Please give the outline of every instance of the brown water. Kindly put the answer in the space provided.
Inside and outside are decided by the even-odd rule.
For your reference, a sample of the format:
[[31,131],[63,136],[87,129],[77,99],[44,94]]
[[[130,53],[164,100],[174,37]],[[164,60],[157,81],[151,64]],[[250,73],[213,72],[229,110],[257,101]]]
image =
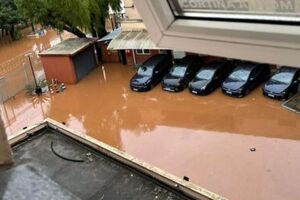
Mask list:
[[[2,73],[1,75],[1,67],[8,67],[15,68],[12,66],[16,65],[17,66],[20,62],[22,63],[24,59],[24,55],[29,52],[34,52],[38,53],[60,42],[60,38],[55,31],[51,29],[47,29],[45,35],[38,37],[32,36],[34,35],[29,35],[28,29],[24,29],[23,32],[23,38],[17,41],[5,41],[0,43],[0,76],[4,74]],[[65,39],[71,37],[75,37],[70,33],[64,32],[62,35],[62,39]]]
[[16,56],[28,51],[33,51],[41,49],[43,49],[50,46],[50,42],[56,39],[57,35],[55,31],[49,30],[45,36],[37,38],[35,37],[31,37],[25,36],[20,40],[12,42],[7,43],[2,45],[0,45],[0,63],[7,61],[7,60],[15,58]]
[[[284,199],[299,200],[300,196],[299,186],[300,180],[300,129],[299,116],[282,108],[279,102],[264,98],[259,88],[244,99],[236,99],[224,96],[219,90],[207,97],[199,97],[191,95],[188,91],[176,94],[163,92],[159,86],[149,93],[133,93],[128,86],[129,80],[134,73],[132,68],[115,64],[107,64],[104,71],[99,68],[92,73],[77,85],[68,87],[64,93],[52,95],[45,95],[40,98],[29,98],[22,94],[7,102],[2,109],[2,114],[10,137],[18,130],[39,122],[47,116],[61,122],[66,122],[67,126],[80,131],[152,164],[170,172],[180,177],[189,176],[191,181],[214,192],[233,200],[280,200]],[[254,153],[249,150],[255,148]]]

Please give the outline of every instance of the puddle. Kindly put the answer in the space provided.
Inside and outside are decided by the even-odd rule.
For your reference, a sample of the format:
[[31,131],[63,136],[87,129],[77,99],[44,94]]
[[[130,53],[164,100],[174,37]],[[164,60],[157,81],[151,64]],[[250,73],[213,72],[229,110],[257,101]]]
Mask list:
[[43,96],[37,99],[28,98],[25,94],[20,94],[1,107],[1,112],[9,137],[22,128],[40,122],[43,118],[50,117],[58,121],[63,122],[69,127],[87,134],[106,143],[181,177],[187,176],[191,181],[232,200],[263,200],[267,199],[278,200],[284,199],[295,200],[300,199],[299,185],[300,179],[300,129],[299,116],[282,108],[279,101],[274,101],[263,97],[259,88],[244,99],[236,99],[225,96],[219,90],[207,97],[199,97],[190,94],[187,90],[181,93],[174,94],[161,91],[160,85],[150,92],[146,93],[133,93],[128,86],[130,79],[134,73],[131,67],[114,64],[106,64],[104,70],[100,67],[79,83],[73,86],[69,85],[64,93]]

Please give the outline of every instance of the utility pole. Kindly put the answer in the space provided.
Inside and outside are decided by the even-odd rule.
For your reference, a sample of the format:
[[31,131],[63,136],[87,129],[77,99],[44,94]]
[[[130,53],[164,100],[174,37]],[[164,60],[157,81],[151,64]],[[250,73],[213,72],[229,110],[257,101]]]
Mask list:
[[27,56],[30,64],[30,66],[32,73],[35,84],[35,93],[38,95],[40,95],[42,92],[41,88],[39,87],[37,81],[34,71],[32,64],[31,57],[29,56],[33,53],[29,53],[24,56]]

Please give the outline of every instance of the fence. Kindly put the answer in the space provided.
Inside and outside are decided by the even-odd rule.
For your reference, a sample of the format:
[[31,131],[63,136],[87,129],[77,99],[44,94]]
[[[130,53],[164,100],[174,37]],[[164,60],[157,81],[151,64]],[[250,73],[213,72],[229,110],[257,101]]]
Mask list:
[[0,64],[0,102],[4,102],[10,98],[13,97],[21,91],[25,89],[26,85],[33,84],[34,79],[33,78],[33,73],[30,66],[29,61],[27,54],[31,53],[30,56],[34,73],[37,79],[40,80],[44,79],[45,77],[41,61],[39,57],[35,52],[27,52],[12,59],[4,63]]

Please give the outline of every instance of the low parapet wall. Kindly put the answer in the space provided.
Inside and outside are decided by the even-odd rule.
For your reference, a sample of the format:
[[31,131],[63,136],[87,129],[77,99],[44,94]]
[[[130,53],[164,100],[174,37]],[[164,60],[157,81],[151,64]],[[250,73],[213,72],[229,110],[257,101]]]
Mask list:
[[119,162],[140,172],[145,175],[154,179],[183,194],[187,197],[192,199],[207,200],[227,200],[227,199],[211,192],[190,182],[177,177],[169,173],[149,164],[138,159],[128,154],[110,146],[99,141],[84,134],[75,131],[68,128],[62,124],[51,119],[46,119],[42,124],[36,125],[21,132],[15,137],[9,140],[10,145],[14,145],[23,141],[32,136],[39,131],[45,128],[49,128],[57,131],[83,144],[88,146],[93,149]]
[[7,165],[12,164],[13,161],[12,158],[11,150],[7,140],[7,136],[5,131],[3,122],[0,115],[0,168],[3,165]]

